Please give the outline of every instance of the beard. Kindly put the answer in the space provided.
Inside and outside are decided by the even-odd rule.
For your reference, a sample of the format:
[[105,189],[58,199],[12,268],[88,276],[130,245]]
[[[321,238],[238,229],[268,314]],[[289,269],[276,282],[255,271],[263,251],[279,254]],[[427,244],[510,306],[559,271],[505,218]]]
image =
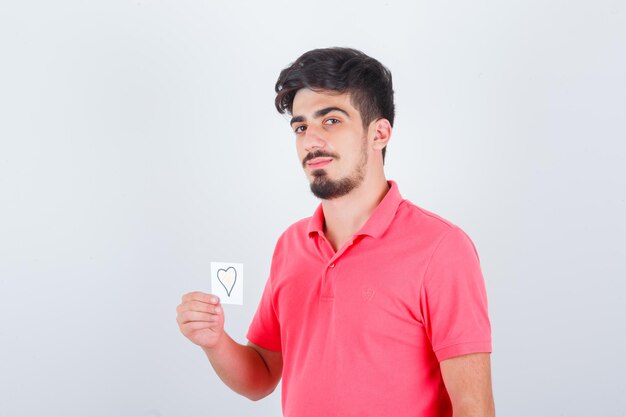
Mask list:
[[356,171],[352,176],[336,180],[329,179],[327,173],[322,169],[312,171],[312,175],[315,177],[310,186],[311,191],[317,198],[328,200],[338,198],[347,194],[357,187],[362,183],[364,176]]
[[[359,186],[363,182],[365,175],[365,167],[368,159],[367,148],[367,143],[364,137],[363,145],[361,149],[361,158],[354,172],[347,177],[335,180],[329,178],[325,169],[318,169],[311,172],[311,174],[314,178],[310,185],[311,192],[318,198],[326,200],[335,199],[346,195]],[[339,160],[338,155],[334,155],[324,154],[318,151],[305,158],[305,161],[316,157],[331,156]]]

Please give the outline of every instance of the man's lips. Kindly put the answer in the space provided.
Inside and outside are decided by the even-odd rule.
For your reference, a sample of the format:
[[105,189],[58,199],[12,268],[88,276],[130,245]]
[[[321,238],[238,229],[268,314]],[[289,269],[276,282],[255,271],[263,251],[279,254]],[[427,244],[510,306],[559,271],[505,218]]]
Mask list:
[[320,168],[328,164],[332,161],[332,158],[313,158],[307,162],[307,166],[312,169],[315,169]]

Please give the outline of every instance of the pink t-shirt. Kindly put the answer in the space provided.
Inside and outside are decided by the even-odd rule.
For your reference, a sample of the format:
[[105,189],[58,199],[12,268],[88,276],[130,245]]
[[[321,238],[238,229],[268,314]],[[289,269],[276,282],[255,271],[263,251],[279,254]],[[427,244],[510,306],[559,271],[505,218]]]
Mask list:
[[367,416],[422,417],[446,417],[452,415],[451,404],[441,376],[439,362],[458,355],[491,351],[491,333],[484,282],[477,253],[471,240],[460,228],[402,198],[395,182],[389,181],[390,189],[363,228],[336,253],[323,234],[323,210],[321,204],[312,217],[293,224],[279,237],[272,261],[270,274],[259,306],[248,332],[248,340],[264,348],[283,352],[282,405],[285,417]]

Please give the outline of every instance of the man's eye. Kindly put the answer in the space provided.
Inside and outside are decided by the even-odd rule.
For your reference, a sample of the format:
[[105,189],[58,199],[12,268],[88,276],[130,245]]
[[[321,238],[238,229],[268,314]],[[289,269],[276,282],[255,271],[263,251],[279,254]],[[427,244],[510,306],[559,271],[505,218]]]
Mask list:
[[339,120],[334,118],[330,118],[326,120],[326,123],[329,124],[334,124],[339,123]]
[[297,135],[297,133],[302,133],[306,128],[306,127],[302,125],[297,127],[294,130],[294,131]]

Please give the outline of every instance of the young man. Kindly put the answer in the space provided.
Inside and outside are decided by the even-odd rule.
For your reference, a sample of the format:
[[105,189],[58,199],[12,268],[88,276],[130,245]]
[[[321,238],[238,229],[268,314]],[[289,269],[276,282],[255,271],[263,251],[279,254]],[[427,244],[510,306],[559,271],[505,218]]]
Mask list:
[[309,51],[280,73],[276,86],[276,109],[290,113],[298,155],[313,193],[323,201],[312,216],[295,223],[282,234],[276,246],[266,287],[256,314],[249,329],[247,346],[238,344],[223,330],[224,314],[217,297],[199,292],[185,294],[176,319],[183,334],[203,349],[219,377],[233,390],[254,400],[270,395],[282,377],[282,410],[286,417],[358,416],[431,417],[494,416],[490,366],[491,335],[484,284],[477,253],[469,237],[454,224],[403,199],[395,182],[385,179],[383,167],[386,146],[390,140],[394,116],[392,80],[390,72],[376,60],[354,49],[334,48]]

